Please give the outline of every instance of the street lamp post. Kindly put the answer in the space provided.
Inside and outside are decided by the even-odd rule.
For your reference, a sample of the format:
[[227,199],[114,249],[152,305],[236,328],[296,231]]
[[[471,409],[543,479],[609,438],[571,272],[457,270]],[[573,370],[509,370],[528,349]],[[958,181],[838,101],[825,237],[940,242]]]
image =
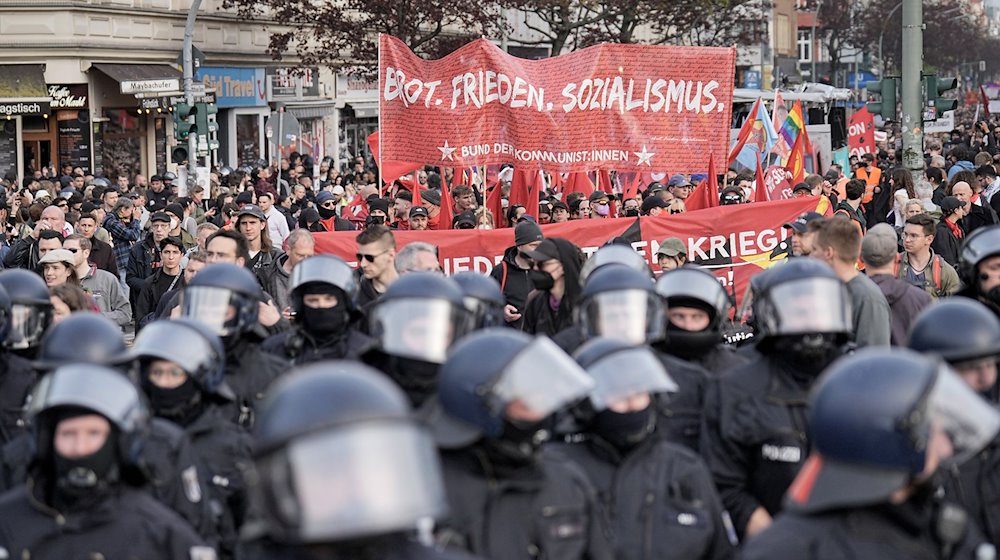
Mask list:
[[[190,107],[194,107],[193,82],[193,51],[192,53],[194,24],[202,0],[193,0],[188,12],[184,34],[182,59],[183,63],[183,90],[186,104]],[[189,134],[188,139],[188,167],[187,180],[184,188],[189,189],[197,176],[197,156],[198,134]],[[196,118],[192,115],[187,118],[189,123],[194,124]],[[186,196],[186,192],[177,192],[181,196]]]
[[889,13],[883,23],[881,29],[879,40],[878,57],[879,55],[879,63],[882,67],[881,78],[885,78],[886,71],[885,62],[883,56],[883,43],[884,35],[888,22],[891,20],[894,13],[902,7],[903,2],[901,0]]
[[901,126],[903,145],[903,165],[909,170],[920,170],[924,168],[923,152],[922,101],[921,85],[923,62],[923,49],[922,34],[923,28],[921,0],[903,0],[902,19],[902,64],[901,81],[902,113]]

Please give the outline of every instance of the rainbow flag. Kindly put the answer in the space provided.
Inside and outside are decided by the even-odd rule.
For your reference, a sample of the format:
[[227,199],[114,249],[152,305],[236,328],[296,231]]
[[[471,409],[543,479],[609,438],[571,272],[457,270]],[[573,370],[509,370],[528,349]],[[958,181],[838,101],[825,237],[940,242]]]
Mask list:
[[779,130],[779,134],[786,146],[793,147],[798,136],[805,127],[804,118],[801,103],[801,101],[796,101],[792,109]]

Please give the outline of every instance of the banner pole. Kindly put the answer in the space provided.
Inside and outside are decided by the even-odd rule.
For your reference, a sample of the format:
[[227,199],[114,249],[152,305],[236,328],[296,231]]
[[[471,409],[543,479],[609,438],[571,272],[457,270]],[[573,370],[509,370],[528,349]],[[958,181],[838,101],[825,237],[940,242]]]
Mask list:
[[[378,172],[377,175],[377,181],[379,188],[379,196],[382,197],[384,183],[383,178],[382,155],[382,148],[383,142],[381,138],[382,118],[381,102],[383,93],[383,89],[380,85],[378,96],[379,94],[378,127],[379,133],[378,154],[373,154],[376,159]],[[381,50],[382,34],[378,35],[377,56],[378,78],[376,83],[380,83],[383,75]],[[415,171],[414,176],[414,189],[420,188],[417,184]]]

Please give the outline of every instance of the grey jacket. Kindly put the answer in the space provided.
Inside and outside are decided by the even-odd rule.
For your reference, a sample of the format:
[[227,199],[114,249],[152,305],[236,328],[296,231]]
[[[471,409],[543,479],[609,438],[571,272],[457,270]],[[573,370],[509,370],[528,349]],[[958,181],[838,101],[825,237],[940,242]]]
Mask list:
[[109,272],[99,269],[91,263],[90,271],[87,276],[81,279],[81,286],[91,296],[98,307],[103,314],[120,326],[124,327],[130,324],[132,320],[132,310],[128,299],[121,290],[120,280]]

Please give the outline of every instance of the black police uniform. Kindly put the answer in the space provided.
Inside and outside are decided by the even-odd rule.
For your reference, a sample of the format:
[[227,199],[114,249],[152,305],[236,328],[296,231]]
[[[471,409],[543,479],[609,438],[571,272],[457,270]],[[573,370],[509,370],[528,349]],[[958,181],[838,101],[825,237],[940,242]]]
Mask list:
[[33,492],[37,491],[29,485],[15,489],[0,497],[0,551],[4,552],[3,557],[28,559],[64,559],[87,558],[128,559],[133,558],[175,560],[179,559],[208,560],[216,558],[214,551],[205,545],[192,528],[172,511],[142,491],[127,487],[119,487],[93,505],[78,510],[61,513],[47,507]]
[[265,539],[257,540],[241,544],[239,559],[244,560],[420,560],[472,560],[476,557],[459,550],[443,549],[425,546],[414,542],[401,535],[390,535],[367,541],[361,541],[355,544],[333,544],[326,546],[314,546],[307,550],[300,547],[294,547],[278,543]]
[[810,515],[788,512],[783,514],[764,532],[745,543],[738,558],[745,560],[792,558],[799,560],[870,559],[927,560],[953,558],[992,558],[996,556],[977,556],[977,549],[984,543],[977,529],[971,523],[962,528],[955,542],[945,543],[937,536],[936,521],[941,518],[939,503],[913,504],[908,502],[901,505],[882,505],[859,509],[841,509]]
[[558,443],[552,445],[582,468],[596,488],[607,525],[610,529],[615,557],[621,560],[644,559],[724,559],[733,557],[734,547],[730,539],[731,527],[706,466],[696,454],[682,446],[650,438],[623,456],[617,448],[592,434],[580,434],[569,443]]
[[583,471],[564,456],[556,452],[543,450],[535,463],[507,465],[491,460],[480,444],[454,451],[442,451],[442,458],[445,483],[451,507],[449,519],[442,529],[447,543],[459,545],[475,554],[489,558],[506,559],[522,558],[569,559],[609,559],[613,557],[606,536],[594,490]]
[[[661,352],[669,354],[699,366],[714,377],[722,375],[749,362],[752,356],[737,352],[735,347],[727,344],[720,343],[703,352],[696,355],[685,355],[668,349],[662,344],[653,344],[654,348]],[[669,336],[672,331],[667,331]]]
[[34,370],[28,361],[9,352],[0,352],[0,399],[0,445],[6,444],[24,432],[26,425],[24,420],[25,404],[36,378]]
[[945,494],[964,508],[988,540],[995,544],[1000,544],[1000,477],[1000,439],[995,438],[986,448],[958,467],[954,467],[944,475]]
[[810,449],[807,425],[807,401],[810,381],[796,381],[790,368],[781,364],[771,357],[762,357],[713,381],[706,394],[700,451],[711,471],[724,505],[729,512],[738,533],[742,534],[754,510],[761,505],[773,516],[781,510],[784,493],[800,469]]
[[265,339],[257,331],[257,327],[252,331],[224,339],[226,350],[225,380],[236,396],[236,401],[227,407],[231,410],[231,417],[241,426],[248,428],[253,425],[254,411],[257,404],[265,395],[268,388],[287,368],[289,364],[280,357],[265,352],[261,347],[261,342]]
[[278,356],[292,364],[297,365],[325,360],[337,360],[342,359],[357,360],[374,345],[373,339],[352,328],[340,336],[332,336],[321,339],[312,336],[301,327],[271,336],[262,343],[261,348],[264,352]]

